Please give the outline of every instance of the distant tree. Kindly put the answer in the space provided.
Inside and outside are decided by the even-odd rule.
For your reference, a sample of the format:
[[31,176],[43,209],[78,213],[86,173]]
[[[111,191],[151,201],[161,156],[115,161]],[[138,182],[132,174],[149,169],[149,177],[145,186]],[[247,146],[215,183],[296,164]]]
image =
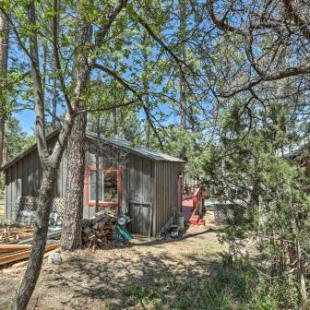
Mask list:
[[[250,194],[249,199],[245,202],[253,217],[253,222],[235,222],[228,227],[227,238],[233,241],[235,247],[239,238],[243,238],[254,234],[259,240],[260,250],[270,267],[271,276],[281,276],[283,285],[289,287],[292,292],[298,283],[301,305],[305,306],[308,299],[306,268],[308,258],[309,246],[308,242],[309,226],[306,219],[309,212],[309,195],[306,189],[309,181],[305,175],[305,163],[302,156],[293,160],[287,157],[290,149],[295,151],[301,148],[307,140],[309,125],[309,107],[308,103],[310,67],[309,63],[310,41],[309,17],[310,7],[309,3],[304,1],[255,1],[220,1],[210,0],[206,4],[210,19],[215,26],[211,33],[217,38],[212,55],[222,55],[214,59],[213,90],[217,101],[218,123],[213,152],[209,153],[207,166],[223,195],[229,199],[229,188],[238,188]],[[293,272],[295,283],[290,282],[293,277],[287,277],[289,272]]]
[[9,161],[16,157],[19,154],[35,143],[35,136],[27,134],[28,133],[24,132],[22,128],[18,119],[12,116],[11,116],[7,118],[5,126],[6,126],[5,135],[5,142],[6,156],[5,161]]

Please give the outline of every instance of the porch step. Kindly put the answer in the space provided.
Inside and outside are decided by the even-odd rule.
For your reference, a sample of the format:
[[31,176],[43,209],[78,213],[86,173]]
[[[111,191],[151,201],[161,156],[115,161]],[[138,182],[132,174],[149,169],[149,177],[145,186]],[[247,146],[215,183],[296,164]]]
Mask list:
[[199,216],[194,214],[195,210],[189,220],[190,224],[195,225],[205,225],[205,219],[201,218],[199,218]]

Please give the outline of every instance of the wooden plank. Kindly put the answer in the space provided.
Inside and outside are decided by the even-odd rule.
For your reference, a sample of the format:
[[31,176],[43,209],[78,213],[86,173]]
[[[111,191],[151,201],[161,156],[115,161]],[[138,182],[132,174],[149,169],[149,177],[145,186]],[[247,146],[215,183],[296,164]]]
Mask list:
[[142,159],[142,201],[145,202],[150,202],[151,200],[151,161],[146,159]]
[[4,253],[8,252],[17,251],[21,250],[30,249],[32,245],[30,244],[0,244],[0,253]]
[[6,197],[6,219],[7,221],[11,221],[12,216],[11,212],[12,210],[11,206],[12,202],[11,195],[11,185],[12,187],[11,180],[11,168],[9,168],[6,173],[6,191],[5,189]]
[[136,206],[136,204],[130,203],[130,216],[132,220],[131,223],[131,231],[134,233],[139,233],[139,225],[138,227],[139,216],[138,218],[139,212],[137,211],[139,211]]
[[26,189],[26,195],[32,196],[32,186],[33,182],[32,167],[32,159],[31,161],[32,152],[25,157],[26,175],[26,185],[24,182]]
[[134,160],[134,155],[130,154],[128,163],[129,167],[128,172],[129,170],[129,178],[128,176],[129,182],[129,195],[128,199],[131,200],[135,200],[135,177]]
[[[59,229],[52,231],[48,232],[47,237],[48,238],[52,238],[59,237],[61,234],[61,229]],[[24,238],[20,240],[16,240],[18,241],[15,243],[24,244],[31,243],[33,242],[33,238],[31,237],[29,238]]]
[[33,179],[32,192],[32,196],[38,197],[36,196],[38,196],[39,186],[40,186],[38,182],[39,176],[39,162],[38,153],[36,152],[32,152],[32,171]]
[[[29,258],[31,253],[31,249],[27,249],[29,250],[24,250],[16,252],[3,256],[0,257],[0,266],[5,264],[20,260],[22,259]],[[44,252],[46,252],[55,249],[60,245],[57,244],[50,244],[46,246]]]
[[27,169],[28,169],[26,165],[26,161],[25,158],[23,158],[21,159],[22,173],[22,185],[23,183],[22,192],[22,196],[24,196],[28,195],[27,190]]
[[151,232],[151,236],[155,237],[154,222],[154,206],[156,203],[156,196],[155,194],[156,192],[154,175],[155,177],[155,164],[152,160],[151,162],[150,173],[150,186],[151,192],[150,192],[151,210],[151,227],[152,225]]
[[151,236],[151,205],[142,205],[143,215],[143,235],[147,236]]
[[[11,191],[11,210],[13,210],[17,208],[16,201],[17,203],[18,199],[16,195],[16,186],[17,168],[17,163],[16,163],[10,167],[12,172],[11,177],[12,175],[11,182],[12,186]],[[11,218],[11,220],[16,220],[12,218]]]
[[128,193],[128,171],[127,166],[126,164],[122,166],[122,172],[121,176],[122,180],[121,179],[122,185],[122,194],[121,192],[122,198],[122,202],[121,209],[122,213],[127,213],[129,210],[128,202],[129,202],[127,195]]
[[134,182],[135,192],[134,198],[133,200],[141,202],[143,201],[142,194],[143,189],[142,182],[142,158],[137,156],[134,156],[134,160],[135,178],[135,184]]
[[22,195],[22,166],[20,161],[18,162],[17,163],[17,172],[16,187],[16,191],[17,199],[19,199]]

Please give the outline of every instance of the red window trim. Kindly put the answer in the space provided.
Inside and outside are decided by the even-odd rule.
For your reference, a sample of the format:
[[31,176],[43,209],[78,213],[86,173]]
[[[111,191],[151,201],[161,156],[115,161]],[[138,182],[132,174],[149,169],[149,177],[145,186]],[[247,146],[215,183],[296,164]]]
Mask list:
[[[122,168],[120,165],[117,167],[112,167],[114,166],[109,167],[101,166],[98,167],[98,170],[102,170],[106,171],[111,170],[117,170],[117,189],[118,193],[117,194],[118,198],[118,202],[99,202],[99,206],[101,207],[118,206],[120,209],[122,202]],[[86,204],[89,206],[96,206],[96,202],[94,201],[90,201],[90,194],[89,190],[90,178],[90,171],[96,171],[96,166],[87,166],[86,169],[84,186],[86,195]]]

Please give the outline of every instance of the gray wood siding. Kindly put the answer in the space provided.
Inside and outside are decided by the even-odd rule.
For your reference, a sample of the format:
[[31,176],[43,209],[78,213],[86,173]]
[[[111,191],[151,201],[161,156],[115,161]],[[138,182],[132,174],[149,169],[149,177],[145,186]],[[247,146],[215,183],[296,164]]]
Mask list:
[[11,221],[11,215],[12,217],[11,210],[11,205],[12,201],[11,194],[11,185],[12,187],[11,178],[11,167],[6,171],[5,180],[5,186],[6,204],[6,219],[7,221]]
[[131,229],[135,233],[152,236],[152,218],[154,202],[153,199],[154,188],[153,184],[154,170],[154,162],[148,159],[132,154],[130,154],[127,163],[127,171],[129,175],[127,175],[127,186],[128,194],[127,207],[132,218]]
[[[9,221],[15,221],[18,208],[18,203],[21,196],[33,196],[37,197],[42,178],[42,170],[36,148],[34,150],[10,166],[6,171],[6,219]],[[66,173],[66,165],[63,163],[67,161],[65,157],[61,161],[54,192],[55,197],[64,197],[65,193]],[[49,145],[53,144],[56,140],[50,141]]]
[[[174,215],[178,212],[178,178],[182,165],[181,163],[151,160],[141,156],[118,149],[114,146],[108,145],[101,147],[94,143],[88,142],[87,146],[85,162],[86,166],[96,166],[96,158],[95,154],[99,153],[99,165],[106,167],[118,167],[120,164],[122,168],[122,197],[121,212],[124,213],[130,212],[135,221],[133,225],[134,230],[146,235],[157,236],[170,217]],[[21,196],[38,196],[38,192],[42,178],[42,172],[36,148],[7,168],[5,181],[6,185],[6,216],[8,221],[15,220],[17,204]],[[65,197],[66,191],[67,165],[67,158],[65,153],[60,164],[60,166],[54,191],[56,197]],[[84,199],[83,218],[91,218],[95,212],[95,207],[87,205],[85,194]],[[49,145],[53,145],[56,139],[49,142]],[[130,205],[134,206],[130,211]]]
[[155,187],[156,191],[154,199],[153,220],[153,230],[152,235],[155,236],[159,234],[163,226],[166,224],[170,217],[176,215],[178,211],[178,178],[180,171],[180,166],[178,163],[168,162],[156,162],[155,173]]

